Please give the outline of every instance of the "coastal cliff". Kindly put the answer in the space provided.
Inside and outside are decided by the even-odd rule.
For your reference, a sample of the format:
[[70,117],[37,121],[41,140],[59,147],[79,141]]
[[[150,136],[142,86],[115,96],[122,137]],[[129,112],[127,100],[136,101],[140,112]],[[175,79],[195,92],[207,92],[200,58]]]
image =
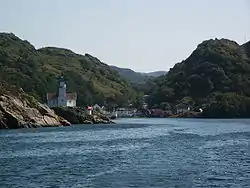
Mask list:
[[71,124],[63,118],[56,115],[54,111],[45,105],[40,103],[32,97],[23,92],[22,89],[17,90],[12,88],[7,91],[1,88],[0,89],[0,129],[7,129],[26,128],[47,127],[68,126]]

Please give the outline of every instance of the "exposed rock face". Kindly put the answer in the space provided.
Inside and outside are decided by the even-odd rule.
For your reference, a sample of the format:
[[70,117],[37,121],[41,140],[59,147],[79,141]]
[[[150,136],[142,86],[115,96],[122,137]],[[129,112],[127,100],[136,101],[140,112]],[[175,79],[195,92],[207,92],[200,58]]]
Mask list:
[[71,124],[68,121],[56,115],[55,112],[45,105],[43,105],[35,100],[34,98],[29,96],[25,94],[21,91],[14,94],[8,93],[0,95],[0,129],[26,128],[35,127],[39,127],[62,126],[67,126]]
[[94,113],[93,115],[86,115],[85,110],[87,109],[80,107],[73,107],[75,108],[69,107],[63,107],[59,108],[53,108],[56,113],[57,114],[62,117],[64,118],[72,124],[115,124],[109,118],[103,115],[98,113]]

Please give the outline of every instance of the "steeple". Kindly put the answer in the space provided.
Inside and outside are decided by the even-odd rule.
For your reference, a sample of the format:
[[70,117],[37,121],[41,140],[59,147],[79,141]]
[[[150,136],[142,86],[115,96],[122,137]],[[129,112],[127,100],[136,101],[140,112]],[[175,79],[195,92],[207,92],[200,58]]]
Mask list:
[[60,79],[59,78],[59,83],[58,98],[58,106],[66,106],[67,104],[67,98],[66,85],[65,81],[62,75]]
[[59,88],[66,88],[66,84],[63,76],[61,76],[59,80]]

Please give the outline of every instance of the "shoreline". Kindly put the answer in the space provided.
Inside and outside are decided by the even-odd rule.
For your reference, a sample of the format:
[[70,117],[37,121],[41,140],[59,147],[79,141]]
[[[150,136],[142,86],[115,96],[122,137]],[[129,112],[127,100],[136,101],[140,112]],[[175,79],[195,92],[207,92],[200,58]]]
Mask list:
[[120,119],[250,119],[250,117],[119,117],[113,120]]

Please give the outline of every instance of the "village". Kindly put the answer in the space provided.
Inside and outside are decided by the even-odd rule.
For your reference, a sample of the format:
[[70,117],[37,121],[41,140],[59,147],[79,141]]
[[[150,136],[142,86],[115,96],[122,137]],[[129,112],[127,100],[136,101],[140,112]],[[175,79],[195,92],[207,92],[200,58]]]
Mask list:
[[[191,109],[189,105],[183,105],[185,104],[177,105],[176,108],[175,114],[170,110],[163,110],[159,108],[151,108],[149,109],[146,101],[145,99],[149,96],[144,96],[143,100],[142,109],[139,110],[135,108],[130,107],[128,108],[115,108],[111,111],[107,110],[104,106],[97,104],[86,106],[86,109],[85,114],[88,115],[92,115],[94,111],[100,113],[111,119],[122,118],[143,117],[167,117],[174,114],[174,115],[178,115],[187,113],[187,112],[191,111]],[[76,107],[77,105],[77,93],[73,92],[71,93],[67,92],[67,86],[65,81],[63,77],[62,76],[59,80],[59,85],[58,92],[51,93],[47,93],[47,103],[46,105],[51,108],[56,107]],[[202,112],[202,109],[199,109],[199,112]]]

